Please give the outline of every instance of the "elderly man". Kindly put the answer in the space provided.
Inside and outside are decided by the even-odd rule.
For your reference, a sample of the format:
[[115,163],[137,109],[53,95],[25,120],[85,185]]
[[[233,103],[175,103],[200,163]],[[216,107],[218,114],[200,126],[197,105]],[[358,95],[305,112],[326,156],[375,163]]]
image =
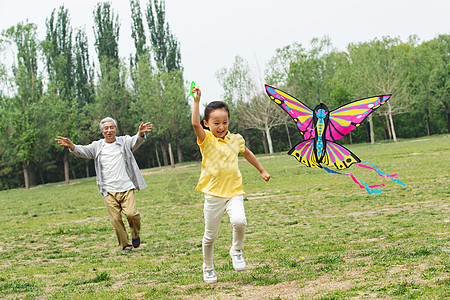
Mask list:
[[[140,244],[140,215],[136,206],[134,189],[141,190],[147,186],[145,182],[132,152],[138,148],[145,140],[145,133],[151,131],[152,124],[148,123],[141,123],[138,129],[138,133],[132,137],[128,135],[122,136],[116,136],[117,126],[117,121],[109,117],[100,121],[100,126],[104,139],[95,141],[88,145],[75,145],[70,139],[58,136],[56,140],[60,145],[68,147],[76,156],[95,160],[95,167],[97,178],[97,184],[99,192],[104,196],[105,205],[110,217],[111,223],[117,236],[119,244],[123,253],[127,253],[131,251],[132,247],[137,248]],[[128,236],[121,215],[122,211],[127,218],[131,230],[132,240],[132,246],[129,242]]]

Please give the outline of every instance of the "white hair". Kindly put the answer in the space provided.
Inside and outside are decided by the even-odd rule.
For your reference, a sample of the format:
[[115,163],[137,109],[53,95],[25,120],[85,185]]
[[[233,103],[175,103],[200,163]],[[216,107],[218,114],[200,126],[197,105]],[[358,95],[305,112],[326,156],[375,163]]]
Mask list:
[[100,130],[103,130],[103,124],[106,122],[113,122],[115,126],[116,127],[117,127],[117,123],[116,120],[110,117],[105,117],[107,118],[102,119],[99,124]]

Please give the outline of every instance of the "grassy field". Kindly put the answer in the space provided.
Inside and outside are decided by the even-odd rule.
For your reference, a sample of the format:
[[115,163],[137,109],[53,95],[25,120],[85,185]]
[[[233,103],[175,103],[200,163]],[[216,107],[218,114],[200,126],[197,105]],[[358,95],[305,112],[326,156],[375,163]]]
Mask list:
[[352,145],[348,147],[363,160],[374,163],[380,170],[399,174],[399,179],[406,183],[406,188],[371,171],[352,166],[349,171],[370,184],[385,183],[382,194],[369,194],[352,182],[349,177],[329,174],[322,170],[307,168],[285,153],[258,157],[273,179],[264,183],[257,171],[243,159],[240,164],[246,190],[247,227],[244,254],[248,269],[238,273],[233,270],[228,253],[231,240],[231,226],[225,215],[215,247],[215,265],[219,283],[204,284],[201,273],[202,259],[201,239],[204,225],[202,213],[203,195],[194,190],[200,171],[200,163],[177,165],[176,169],[162,168],[141,170],[149,187],[137,193],[138,207],[142,216],[142,246],[126,256],[117,250],[117,242],[94,178],[75,180],[68,186],[61,183],[44,185],[29,190],[19,189],[0,192],[0,298],[57,299],[157,299],[163,298],[230,299],[450,299],[450,134],[391,143]]

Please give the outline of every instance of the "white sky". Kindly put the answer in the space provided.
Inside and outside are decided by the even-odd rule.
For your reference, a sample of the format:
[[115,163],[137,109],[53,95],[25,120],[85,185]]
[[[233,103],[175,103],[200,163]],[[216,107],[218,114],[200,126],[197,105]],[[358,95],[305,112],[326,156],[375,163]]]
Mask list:
[[[202,101],[209,102],[218,99],[223,91],[215,76],[216,72],[222,68],[230,68],[237,54],[248,60],[252,68],[263,70],[276,49],[298,42],[307,48],[312,38],[317,37],[329,36],[334,46],[343,51],[348,43],[367,41],[384,36],[399,37],[404,41],[412,34],[418,35],[421,40],[430,40],[439,34],[450,34],[450,0],[444,0],[296,0],[166,0],[166,19],[169,23],[171,30],[181,44],[182,63],[184,67],[186,80],[195,81],[202,90]],[[85,27],[91,49],[91,59],[95,57],[93,28],[93,12],[97,3],[105,1],[87,0],[0,0],[0,31],[26,20],[35,23],[38,27],[39,38],[44,39],[46,30],[45,21],[53,10],[63,4],[68,8],[73,28]],[[112,6],[115,13],[119,15],[120,24],[119,55],[125,57],[134,52],[134,43],[131,36],[131,21],[129,0],[111,0]],[[141,0],[141,7],[144,13],[149,0]]]

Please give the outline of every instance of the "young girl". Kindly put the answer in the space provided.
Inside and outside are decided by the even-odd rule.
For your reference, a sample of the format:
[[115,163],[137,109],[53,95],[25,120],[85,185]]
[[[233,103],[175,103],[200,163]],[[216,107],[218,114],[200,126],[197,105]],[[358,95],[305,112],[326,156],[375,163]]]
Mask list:
[[200,121],[199,104],[201,93],[200,89],[194,88],[197,97],[194,102],[192,113],[192,125],[197,136],[197,141],[202,154],[202,172],[196,190],[202,191],[205,196],[204,210],[205,230],[202,242],[203,254],[203,273],[204,281],[208,283],[218,282],[214,272],[213,259],[213,246],[218,234],[221,219],[225,211],[228,213],[233,229],[233,239],[230,254],[234,269],[238,271],[244,271],[246,266],[242,251],[243,250],[244,234],[246,223],[244,206],[242,177],[238,167],[238,154],[242,153],[245,159],[255,167],[260,173],[262,178],[267,182],[271,176],[266,172],[255,156],[245,145],[245,141],[241,135],[228,133],[229,119],[230,115],[228,106],[225,102],[217,101],[212,102],[205,107],[203,126],[209,130],[204,130]]

